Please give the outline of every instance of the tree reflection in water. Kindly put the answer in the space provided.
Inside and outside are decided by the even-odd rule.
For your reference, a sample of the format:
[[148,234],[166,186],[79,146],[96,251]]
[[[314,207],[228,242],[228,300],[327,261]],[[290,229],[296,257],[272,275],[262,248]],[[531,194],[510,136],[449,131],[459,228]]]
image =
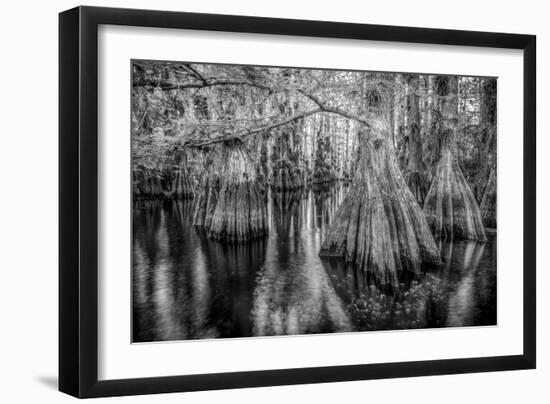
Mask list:
[[443,264],[439,267],[426,268],[418,277],[408,273],[402,274],[398,287],[380,286],[372,275],[358,271],[353,263],[346,263],[340,259],[332,257],[323,257],[323,262],[338,293],[346,303],[348,312],[357,330],[381,330],[488,325],[496,324],[495,270],[491,266],[494,262],[480,264],[483,258],[485,248],[494,248],[492,238],[488,247],[483,243],[468,241],[452,241],[441,244]]
[[134,207],[133,230],[133,342],[317,333],[347,331],[380,330],[496,324],[496,237],[490,236],[486,243],[460,241],[441,243],[443,265],[424,269],[419,275],[402,274],[398,287],[380,286],[369,273],[358,272],[354,265],[335,257],[319,257],[318,253],[325,233],[347,189],[341,185],[337,187],[291,193],[269,193],[270,236],[266,240],[235,244],[227,244],[208,239],[192,225],[192,201],[141,202]]
[[[265,259],[265,241],[256,241],[245,244],[235,244],[225,245],[209,239],[201,232],[197,232],[192,225],[192,206],[187,200],[154,205],[135,213],[134,222],[146,222],[148,231],[141,228],[134,228],[134,263],[133,282],[134,320],[134,341],[157,341],[208,338],[219,338],[251,334],[252,325],[250,319],[252,290],[256,273],[250,269],[259,268]],[[151,246],[146,252],[144,245]],[[149,233],[156,234],[152,239]]]
[[[318,217],[321,222],[330,214],[322,209],[317,210],[318,205],[311,195],[302,205],[303,193],[272,193],[273,224],[272,233],[268,242],[268,251],[264,265],[259,274],[254,294],[254,305],[252,313],[254,324],[254,335],[274,335],[303,334],[342,331],[352,331],[352,326],[342,302],[335,292],[316,252],[320,249],[320,231],[300,231]],[[312,215],[308,216],[308,211],[300,208],[309,206],[314,206]],[[326,204],[320,203],[324,208]]]

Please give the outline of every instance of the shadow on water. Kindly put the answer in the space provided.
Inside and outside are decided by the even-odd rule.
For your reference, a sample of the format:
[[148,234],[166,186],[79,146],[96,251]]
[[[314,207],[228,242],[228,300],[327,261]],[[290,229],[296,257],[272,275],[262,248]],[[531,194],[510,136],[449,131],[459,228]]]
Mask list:
[[359,330],[379,330],[496,324],[496,236],[483,243],[458,241],[441,244],[443,264],[417,275],[403,274],[398,287],[380,287],[371,276],[358,271],[353,265],[334,257],[319,257],[320,246],[338,206],[345,195],[348,187],[340,185],[321,189],[286,193],[270,192],[268,196],[270,233],[268,239],[239,244],[227,244],[211,240],[192,225],[193,201],[166,201],[144,202],[134,206],[133,279],[133,342],[318,333]]

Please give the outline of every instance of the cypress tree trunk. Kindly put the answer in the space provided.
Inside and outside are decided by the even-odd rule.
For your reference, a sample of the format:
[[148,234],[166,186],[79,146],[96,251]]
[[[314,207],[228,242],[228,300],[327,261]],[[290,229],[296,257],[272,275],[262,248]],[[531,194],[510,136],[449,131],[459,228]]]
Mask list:
[[418,202],[423,205],[425,196],[427,191],[427,185],[423,175],[422,147],[421,130],[420,99],[418,92],[419,90],[418,75],[410,75],[407,77],[408,85],[407,108],[408,136],[409,149],[408,154],[407,179],[408,186]]
[[437,134],[441,145],[440,159],[429,191],[424,206],[424,212],[436,238],[443,239],[456,237],[464,239],[479,240],[486,239],[480,211],[474,196],[459,166],[456,156],[456,141],[455,137],[458,120],[458,77],[448,77],[438,76],[436,80],[436,90],[438,95],[439,111],[439,121]]
[[368,135],[364,132],[360,134],[360,155],[355,178],[344,200],[338,209],[322,246],[320,255],[344,256],[346,261],[353,261],[363,272],[372,272],[381,283],[396,283],[401,270],[419,271],[423,263],[439,263],[439,252],[421,208],[407,186],[398,166],[389,131],[389,119],[379,117],[373,120]]
[[273,155],[274,159],[273,169],[272,188],[276,191],[292,191],[300,189],[304,187],[303,177],[302,172],[299,166],[299,154],[293,150],[295,126],[291,126],[283,129],[276,146],[276,151]]
[[330,137],[332,128],[330,126],[330,121],[326,116],[322,115],[321,118],[321,123],[316,135],[317,143],[316,141],[317,146],[315,152],[314,169],[312,177],[312,184],[317,185],[328,184],[336,179],[333,170],[333,161],[332,157],[333,147]]
[[211,164],[204,174],[195,208],[194,225],[203,227],[210,238],[233,242],[241,242],[266,236],[268,231],[267,203],[262,191],[262,187],[257,178],[255,167],[245,148],[242,144],[222,145],[221,150],[216,153]]
[[134,199],[150,199],[165,198],[188,199],[193,198],[194,194],[194,188],[186,169],[180,165],[178,169],[172,171],[168,170],[163,171],[151,170],[134,169],[132,174],[133,178],[133,193]]
[[143,195],[145,193],[144,184],[144,179],[143,170],[134,168],[132,171],[132,182],[133,196],[134,200],[136,199],[140,199]]
[[219,176],[214,169],[212,162],[208,162],[205,168],[205,172],[203,174],[195,203],[195,208],[193,218],[193,225],[202,227],[209,229],[212,221],[212,217],[217,204],[217,200],[220,188],[220,181]]
[[497,228],[496,207],[496,193],[497,189],[496,178],[496,168],[491,167],[490,172],[489,178],[480,206],[481,213],[483,222],[485,226],[493,228]]
[[394,148],[398,149],[402,147],[402,142],[403,134],[405,131],[405,110],[404,99],[402,93],[399,89],[404,87],[403,79],[403,75],[398,73],[394,78],[396,90],[394,92],[392,101],[393,109],[392,113],[393,123],[392,128],[393,126],[392,139]]
[[440,112],[438,109],[436,91],[435,87],[436,77],[432,75],[428,75],[426,81],[426,109],[424,118],[425,122],[425,140],[423,143],[423,159],[426,167],[425,174],[428,186],[432,183],[435,172],[435,169],[439,160],[440,150],[440,143],[438,139],[438,135],[441,123]]
[[497,190],[496,171],[497,171],[496,140],[497,110],[496,105],[497,99],[497,86],[496,79],[485,79],[482,86],[481,103],[481,111],[482,139],[484,143],[484,149],[483,154],[486,165],[483,175],[483,179],[486,183],[480,205],[481,212],[483,221],[486,226],[493,228],[497,228],[496,217],[496,194]]
[[270,165],[269,161],[270,157],[269,150],[269,138],[264,135],[259,137],[258,165],[259,180],[263,182],[264,184],[268,184],[270,177]]
[[152,199],[163,198],[165,195],[165,188],[163,185],[163,177],[160,172],[153,170],[149,170],[135,169],[133,172],[133,194],[135,199]]
[[194,194],[194,188],[190,179],[188,173],[183,164],[180,164],[179,168],[173,171],[166,174],[165,183],[164,196],[169,197],[180,199],[188,199],[193,198]]

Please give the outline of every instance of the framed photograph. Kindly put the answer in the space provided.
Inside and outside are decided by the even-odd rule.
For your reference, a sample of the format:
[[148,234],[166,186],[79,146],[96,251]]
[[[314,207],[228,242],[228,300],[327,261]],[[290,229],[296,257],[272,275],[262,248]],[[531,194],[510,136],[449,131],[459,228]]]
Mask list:
[[536,266],[535,167],[536,37],[525,35],[157,11],[80,7],[60,13],[60,119],[60,258],[59,389],[78,398],[418,376],[536,368]]

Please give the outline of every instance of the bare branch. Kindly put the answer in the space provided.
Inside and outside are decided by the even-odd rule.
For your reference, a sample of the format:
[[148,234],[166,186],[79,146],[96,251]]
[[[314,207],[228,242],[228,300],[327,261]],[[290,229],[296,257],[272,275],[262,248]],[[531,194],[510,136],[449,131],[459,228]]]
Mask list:
[[242,80],[222,80],[218,79],[210,80],[207,82],[179,82],[175,83],[170,81],[166,81],[162,80],[158,81],[151,79],[139,79],[133,81],[133,87],[158,88],[165,90],[190,89],[198,89],[207,87],[222,86],[229,86],[233,85],[238,86],[250,86],[269,91],[273,91],[272,87],[265,86],[261,84]]
[[189,64],[187,64],[183,65],[197,77],[200,79],[203,84],[207,85],[207,82],[203,76],[195,69]]
[[272,124],[260,127],[241,130],[241,133],[224,136],[219,136],[215,138],[196,142],[186,142],[184,146],[193,147],[203,147],[215,144],[232,141],[238,139],[249,136],[267,132],[271,130],[291,123],[297,120],[302,119],[315,114],[324,112],[331,113],[345,117],[349,119],[355,120],[367,126],[370,126],[366,121],[359,117],[357,117],[352,114],[342,111],[337,108],[325,107],[319,106],[319,107],[299,113],[278,122],[272,123]]
[[335,114],[340,115],[349,119],[357,121],[369,127],[369,123],[361,117],[351,112],[345,111],[338,107],[331,107],[327,105],[323,102],[317,97],[312,94],[306,92],[302,90],[298,89],[297,92],[308,98],[320,107],[322,111]]

